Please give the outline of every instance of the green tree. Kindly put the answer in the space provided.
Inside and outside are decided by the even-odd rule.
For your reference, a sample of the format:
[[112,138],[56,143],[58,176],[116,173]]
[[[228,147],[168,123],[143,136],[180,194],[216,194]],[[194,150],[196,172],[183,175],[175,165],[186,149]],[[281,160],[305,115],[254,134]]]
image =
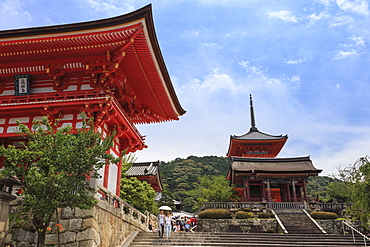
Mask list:
[[351,202],[350,188],[345,182],[338,180],[339,181],[331,182],[329,183],[326,189],[326,192],[328,196],[336,201],[336,202],[343,203]]
[[88,126],[84,121],[81,129],[75,131],[69,126],[58,128],[58,123],[51,123],[44,117],[42,121],[35,123],[31,129],[24,125],[18,123],[17,131],[21,136],[25,138],[21,149],[11,145],[6,146],[0,146],[0,155],[6,159],[4,168],[1,172],[2,177],[16,176],[23,181],[24,201],[23,211],[30,212],[33,216],[32,221],[36,228],[38,233],[38,246],[44,246],[45,236],[47,228],[52,221],[56,220],[57,209],[66,207],[86,209],[91,208],[96,202],[93,197],[94,189],[90,187],[89,182],[87,178],[99,178],[98,170],[102,168],[107,162],[116,163],[120,161],[106,152],[112,147],[113,141],[113,135],[109,135],[103,140],[100,134],[95,132],[93,125]]
[[156,192],[154,190],[146,181],[141,181],[134,177],[129,178],[121,178],[121,190],[120,197],[125,201],[140,211],[143,212],[147,211],[154,214],[157,213],[157,208],[154,200]]
[[370,157],[360,157],[354,164],[347,167],[343,169],[339,169],[339,173],[335,177],[343,182],[339,185],[335,185],[343,194],[346,200],[352,202],[353,204],[350,209],[350,212],[355,215],[361,220],[366,227],[370,226],[369,222],[370,212],[370,193],[369,195],[370,187]]
[[195,207],[195,209],[199,209],[204,202],[225,202],[230,201],[233,196],[233,188],[223,175],[219,176],[204,176],[199,178],[199,182],[195,189],[188,192],[189,195],[196,199],[198,203]]
[[363,157],[358,159],[352,167],[348,168],[347,173],[347,180],[348,188],[350,192],[351,198],[354,204],[353,208],[362,209],[360,210],[356,210],[355,214],[361,219],[364,224],[368,227],[370,226],[369,222],[370,212],[370,193],[369,195],[370,187],[370,161],[369,157]]

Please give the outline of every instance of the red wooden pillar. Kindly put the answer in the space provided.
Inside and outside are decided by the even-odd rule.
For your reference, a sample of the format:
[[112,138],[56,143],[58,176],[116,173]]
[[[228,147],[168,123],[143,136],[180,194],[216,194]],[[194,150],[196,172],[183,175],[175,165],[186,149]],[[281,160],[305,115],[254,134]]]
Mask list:
[[120,196],[120,189],[121,183],[122,167],[122,160],[121,160],[118,165],[117,179],[116,188],[116,195],[119,196]]
[[249,179],[247,179],[245,185],[246,183],[245,187],[246,185],[246,200],[247,202],[251,201],[250,192],[250,188]]
[[262,183],[262,196],[265,200],[267,198],[266,191],[266,184],[264,183]]
[[294,202],[297,202],[296,189],[295,181],[296,180],[292,179],[292,186],[293,194]]
[[291,197],[290,184],[286,184],[287,194],[288,199],[287,197],[288,201],[289,202],[293,201],[291,199]]
[[103,185],[106,188],[108,188],[109,172],[110,164],[108,163],[106,164],[105,164],[103,168],[104,170]]
[[247,185],[247,180],[245,180],[243,184],[243,201],[246,202],[247,200],[247,187],[246,189]]
[[303,186],[304,200],[308,202],[307,193],[306,186],[306,182],[304,178],[303,180]]
[[270,182],[270,178],[268,178],[267,183],[267,189],[268,197],[267,201],[270,202],[272,202],[271,193]]

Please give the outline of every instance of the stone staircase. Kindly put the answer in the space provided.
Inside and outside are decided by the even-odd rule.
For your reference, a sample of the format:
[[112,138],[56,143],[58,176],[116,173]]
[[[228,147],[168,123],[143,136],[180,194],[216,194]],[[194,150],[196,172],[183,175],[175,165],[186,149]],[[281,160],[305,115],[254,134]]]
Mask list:
[[364,240],[360,237],[356,237],[356,241],[354,244],[351,236],[316,234],[281,234],[259,233],[208,233],[204,232],[192,233],[172,233],[170,240],[160,239],[159,240],[158,233],[144,232],[139,232],[130,244],[123,246],[140,247],[167,246],[183,246],[194,247],[198,246],[221,247],[239,247],[243,246],[260,247],[266,246],[275,247],[296,247],[300,246],[309,247],[332,247],[345,246],[349,247],[356,246],[364,246]]
[[322,232],[308,216],[304,213],[302,209],[282,209],[278,210],[275,210],[275,212],[278,216],[281,221],[288,232],[290,234],[322,234]]

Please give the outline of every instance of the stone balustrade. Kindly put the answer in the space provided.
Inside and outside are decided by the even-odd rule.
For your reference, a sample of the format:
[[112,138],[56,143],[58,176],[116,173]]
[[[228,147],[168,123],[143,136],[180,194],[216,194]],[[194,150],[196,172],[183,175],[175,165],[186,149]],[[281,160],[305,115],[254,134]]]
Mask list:
[[285,209],[283,208],[290,209],[294,208],[297,209],[304,209],[315,210],[328,211],[339,212],[352,205],[353,204],[347,203],[333,203],[311,202],[310,203],[304,202],[205,202],[203,205],[202,210],[211,209],[222,209],[241,208],[239,209],[246,208],[251,208],[249,209],[257,208],[261,209],[266,207],[272,209]]
[[106,189],[105,187],[99,185],[97,189],[98,189],[99,193],[95,195],[95,199],[108,205],[110,208],[118,210],[122,213],[126,214],[139,224],[143,224],[143,229],[147,229],[146,228],[150,219],[148,211],[144,214],[123,200],[122,199]]

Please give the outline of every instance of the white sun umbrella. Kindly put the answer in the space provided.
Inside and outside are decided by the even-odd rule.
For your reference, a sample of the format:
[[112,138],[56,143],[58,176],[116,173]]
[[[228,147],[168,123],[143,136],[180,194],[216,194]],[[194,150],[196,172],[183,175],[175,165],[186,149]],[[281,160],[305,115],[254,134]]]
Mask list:
[[161,210],[172,211],[172,208],[168,206],[162,206],[158,209]]

